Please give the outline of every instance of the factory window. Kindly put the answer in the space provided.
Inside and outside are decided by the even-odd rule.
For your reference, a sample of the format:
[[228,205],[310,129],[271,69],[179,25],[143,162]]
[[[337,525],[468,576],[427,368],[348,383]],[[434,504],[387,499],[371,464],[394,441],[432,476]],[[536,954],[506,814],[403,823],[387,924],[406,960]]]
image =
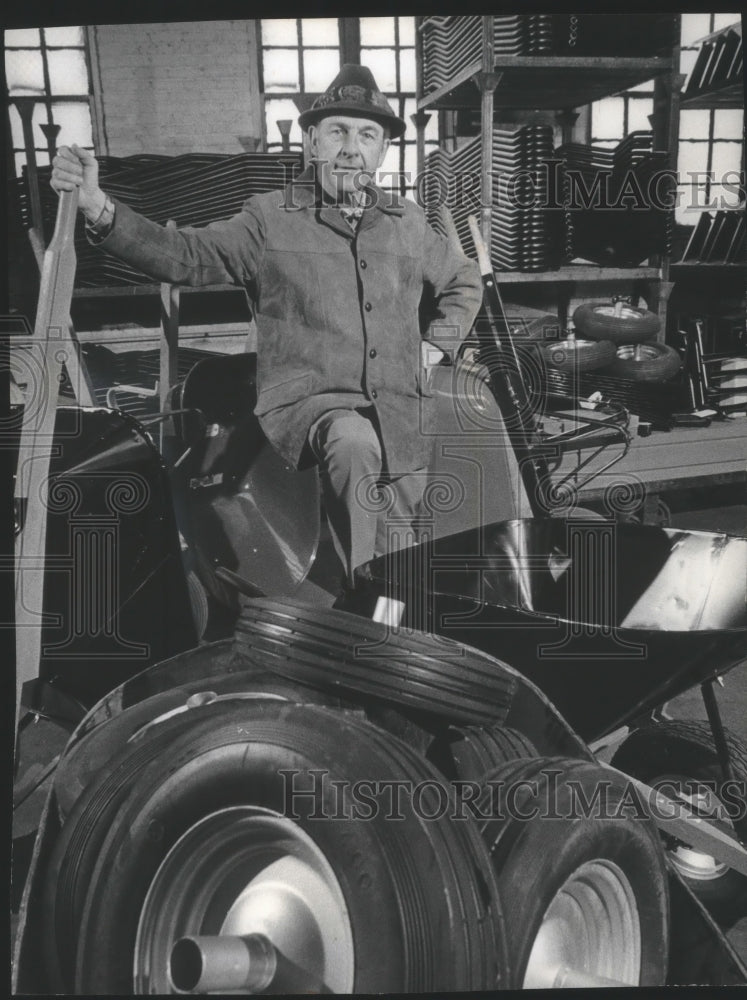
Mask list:
[[[79,26],[5,30],[5,66],[8,97],[8,113],[16,174],[20,176],[27,159],[27,145],[32,142],[37,164],[41,166],[49,164],[49,152],[59,145],[76,141],[93,151],[93,135],[90,102],[90,75],[84,28]],[[26,135],[24,135],[24,118],[26,122]]]
[[[681,109],[678,164],[680,198],[676,216],[678,223],[694,226],[703,210],[737,206],[736,189],[744,190],[744,155],[743,138],[744,114],[741,108]],[[682,14],[680,71],[688,77],[694,67],[702,38],[713,32],[740,22],[740,14],[716,13]]]
[[[317,94],[326,88],[344,62],[356,62],[368,66],[396,113],[407,122],[408,128],[404,138],[393,142],[382,168],[379,179],[383,186],[406,192],[414,187],[417,168],[415,130],[410,118],[416,111],[415,17],[363,17],[354,18],[261,19],[262,59],[262,86],[265,103],[265,125],[268,148],[281,148],[284,130],[292,147],[300,148],[302,137],[297,121],[298,111],[297,98]],[[437,116],[433,115],[426,128],[426,151],[438,146]],[[291,122],[290,127],[277,121]]]
[[[702,210],[735,204],[735,190],[743,163],[743,109],[716,108],[712,109],[682,109],[680,113],[677,167],[679,178],[679,198],[675,216],[678,223],[693,226]],[[611,148],[632,131],[650,129],[648,118],[653,109],[653,82],[646,82],[624,93],[595,102],[591,107],[591,140],[594,144]],[[739,21],[739,14],[717,13],[681,14],[680,72],[688,76],[694,67],[702,37]]]

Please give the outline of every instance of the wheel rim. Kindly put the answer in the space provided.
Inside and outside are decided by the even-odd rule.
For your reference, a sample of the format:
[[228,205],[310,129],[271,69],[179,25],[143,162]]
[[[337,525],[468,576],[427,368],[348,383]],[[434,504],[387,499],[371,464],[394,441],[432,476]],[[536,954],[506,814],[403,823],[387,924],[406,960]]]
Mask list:
[[[676,786],[679,790],[675,800],[683,802],[696,814],[705,818],[715,819],[733,829],[733,825],[722,802],[707,786],[697,783],[690,793],[685,790],[693,781],[682,776],[666,775],[656,779],[655,788],[666,784],[670,788]],[[668,848],[668,854],[673,865],[683,877],[696,881],[711,881],[721,878],[729,871],[729,867],[712,856],[678,842],[673,842]]]
[[552,346],[551,351],[553,358],[556,351],[560,351],[565,354],[572,353],[578,353],[597,348],[598,341],[578,339],[567,339],[556,342]]
[[659,359],[660,355],[660,351],[654,346],[645,344],[636,344],[634,345],[623,345],[617,348],[617,357],[622,360],[646,361]]
[[522,988],[542,989],[565,986],[639,985],[641,958],[640,922],[634,893],[629,881],[619,866],[608,860],[595,860],[584,863],[569,877],[556,894],[545,913],[530,953]]
[[639,321],[643,318],[640,311],[634,307],[623,305],[620,311],[616,312],[614,304],[607,306],[601,306],[594,309],[595,314],[613,318]]
[[168,968],[174,943],[185,937],[203,935],[237,937],[258,934],[266,936],[285,956],[309,974],[310,989],[321,981],[333,992],[351,993],[354,985],[354,948],[348,910],[337,878],[321,849],[301,828],[278,813],[257,807],[239,806],[213,813],[192,826],[169,851],[152,881],[141,911],[134,952],[134,984],[136,993],[176,993]]

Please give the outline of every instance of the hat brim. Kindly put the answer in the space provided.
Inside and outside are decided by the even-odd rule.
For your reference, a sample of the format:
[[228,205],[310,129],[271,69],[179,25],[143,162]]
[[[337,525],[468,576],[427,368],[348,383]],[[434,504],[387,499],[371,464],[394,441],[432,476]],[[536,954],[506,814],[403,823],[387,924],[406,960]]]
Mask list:
[[299,115],[298,121],[301,128],[305,130],[311,125],[317,124],[322,118],[338,115],[345,115],[372,120],[389,129],[391,138],[398,138],[403,135],[407,127],[405,121],[394,115],[390,115],[378,112],[374,109],[362,109],[359,103],[352,103],[340,102],[321,108],[306,110]]

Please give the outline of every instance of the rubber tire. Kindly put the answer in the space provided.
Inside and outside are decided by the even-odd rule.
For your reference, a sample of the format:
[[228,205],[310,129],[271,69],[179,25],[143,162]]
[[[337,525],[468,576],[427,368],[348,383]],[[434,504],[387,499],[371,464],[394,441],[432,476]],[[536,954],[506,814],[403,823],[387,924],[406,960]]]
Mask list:
[[609,340],[616,344],[637,343],[653,339],[659,332],[661,325],[658,315],[648,310],[627,306],[627,310],[637,313],[637,318],[621,316],[617,317],[601,314],[597,311],[602,307],[610,307],[610,302],[586,302],[577,307],[573,314],[573,325],[587,338],[597,340]]
[[55,773],[54,785],[58,815],[63,822],[85,788],[93,781],[103,768],[109,768],[111,760],[126,747],[127,742],[146,726],[165,713],[184,707],[188,699],[205,692],[213,692],[221,696],[249,693],[283,699],[298,704],[314,703],[334,707],[353,707],[350,702],[345,703],[338,697],[264,671],[240,672],[238,665],[234,662],[231,673],[191,681],[179,687],[160,692],[124,709],[112,718],[92,730],[63,755]]
[[[569,782],[575,782],[590,802],[599,781],[605,781],[612,811],[624,792],[625,782],[595,763],[564,758],[535,758],[505,765],[488,775],[485,782],[497,782],[479,805],[481,813],[492,810],[494,817],[481,822],[483,836],[490,849],[501,898],[511,901],[511,919],[505,922],[513,988],[521,988],[533,943],[545,913],[559,889],[580,865],[593,859],[607,859],[618,864],[628,879],[638,902],[641,934],[641,986],[660,986],[666,981],[669,940],[668,878],[662,846],[655,826],[648,818],[619,817],[607,819],[599,816],[568,818],[574,807]],[[510,788],[520,782],[536,782],[535,786],[523,784],[511,809],[508,798]],[[561,818],[553,818],[541,812],[550,801]],[[521,819],[534,805],[540,812],[534,819]]]
[[466,726],[462,727],[450,727],[435,738],[428,750],[427,757],[449,780],[479,780],[497,767],[520,758],[530,758],[538,756],[534,743],[520,732],[509,727],[490,727]]
[[198,640],[202,638],[207,630],[209,615],[209,606],[207,593],[205,588],[195,571],[191,569],[187,572],[186,579],[190,606]]
[[542,345],[542,353],[544,362],[548,367],[565,372],[582,372],[596,370],[607,366],[615,359],[615,345],[609,340],[596,341],[580,339],[573,341],[566,341],[548,342]]
[[[682,361],[677,351],[667,345],[656,343],[644,344],[643,350],[647,353],[655,356],[639,360],[629,357],[616,356],[605,369],[605,373],[624,379],[641,382],[659,383],[668,381],[678,372],[682,365]],[[624,351],[628,345],[622,345],[618,350]]]
[[[635,731],[628,736],[611,760],[613,766],[638,779],[652,785],[664,775],[680,775],[684,778],[716,782],[716,795],[723,786],[724,782],[709,723],[692,720],[674,720],[652,724]],[[720,878],[709,881],[696,880],[682,876],[688,886],[721,926],[728,928],[747,915],[747,877],[729,868]],[[741,782],[747,782],[747,745],[730,732],[725,733],[734,775]],[[741,840],[747,840],[747,817],[744,812],[746,803],[742,802],[741,819],[735,819],[734,828]]]
[[246,602],[236,628],[234,646],[247,660],[281,675],[338,695],[353,693],[393,704],[404,711],[408,709],[429,713],[454,723],[495,725],[502,723],[518,684],[518,673],[488,654],[441,637],[415,632],[397,632],[387,625],[343,611],[314,607],[287,600],[265,598]]
[[[232,709],[223,718],[185,724],[174,735],[167,755],[156,748],[136,780],[119,783],[114,807],[93,822],[94,829],[105,826],[103,843],[98,847],[81,920],[77,952],[75,991],[84,994],[132,994],[134,943],[141,907],[158,866],[179,837],[195,823],[219,809],[246,803],[286,814],[287,790],[280,769],[289,768],[301,773],[316,768],[329,772],[329,781],[438,781],[438,774],[413,749],[348,712],[263,701]],[[400,796],[402,819],[394,823],[383,809],[364,822],[330,816],[322,822],[309,817],[320,804],[317,798],[294,801],[294,821],[320,848],[334,870],[344,896],[352,928],[355,952],[354,992],[375,993],[490,989],[504,985],[507,975],[500,906],[485,847],[473,822],[451,822],[448,814],[427,820],[413,808],[412,796]],[[337,814],[339,799],[328,783],[321,791],[323,807]]]
[[[197,726],[205,721],[216,722],[226,713],[228,705],[224,702],[208,704],[185,715],[171,716],[149,732],[146,739],[137,738],[131,743],[124,742],[153,716],[151,712],[137,711],[149,704],[137,705],[116,717],[108,726],[118,725],[117,739],[123,744],[115,755],[106,757],[94,773],[85,773],[86,786],[68,814],[51,853],[45,876],[42,904],[43,922],[42,944],[46,971],[53,993],[73,993],[75,955],[84,900],[101,846],[108,832],[109,825],[127,790],[133,788],[141,770],[160,754],[166,754],[186,723]],[[95,730],[87,739],[95,738],[106,726]],[[160,695],[147,701],[161,701]]]

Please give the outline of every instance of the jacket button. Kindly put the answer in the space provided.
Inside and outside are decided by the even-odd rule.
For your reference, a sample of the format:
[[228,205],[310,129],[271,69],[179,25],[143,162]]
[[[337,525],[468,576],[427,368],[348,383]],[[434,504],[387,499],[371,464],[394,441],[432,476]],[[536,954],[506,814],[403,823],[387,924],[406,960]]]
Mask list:
[[372,308],[372,304],[370,302],[366,302],[364,306],[365,311],[370,312]]
[[377,391],[374,389],[371,390],[371,395],[372,399],[376,399],[377,397]]
[[362,260],[364,259],[360,260],[360,265],[361,269],[366,269],[367,265],[367,264],[366,260]]
[[369,351],[369,357],[373,359],[374,357],[375,359],[377,355],[377,351],[375,348],[371,348]]

